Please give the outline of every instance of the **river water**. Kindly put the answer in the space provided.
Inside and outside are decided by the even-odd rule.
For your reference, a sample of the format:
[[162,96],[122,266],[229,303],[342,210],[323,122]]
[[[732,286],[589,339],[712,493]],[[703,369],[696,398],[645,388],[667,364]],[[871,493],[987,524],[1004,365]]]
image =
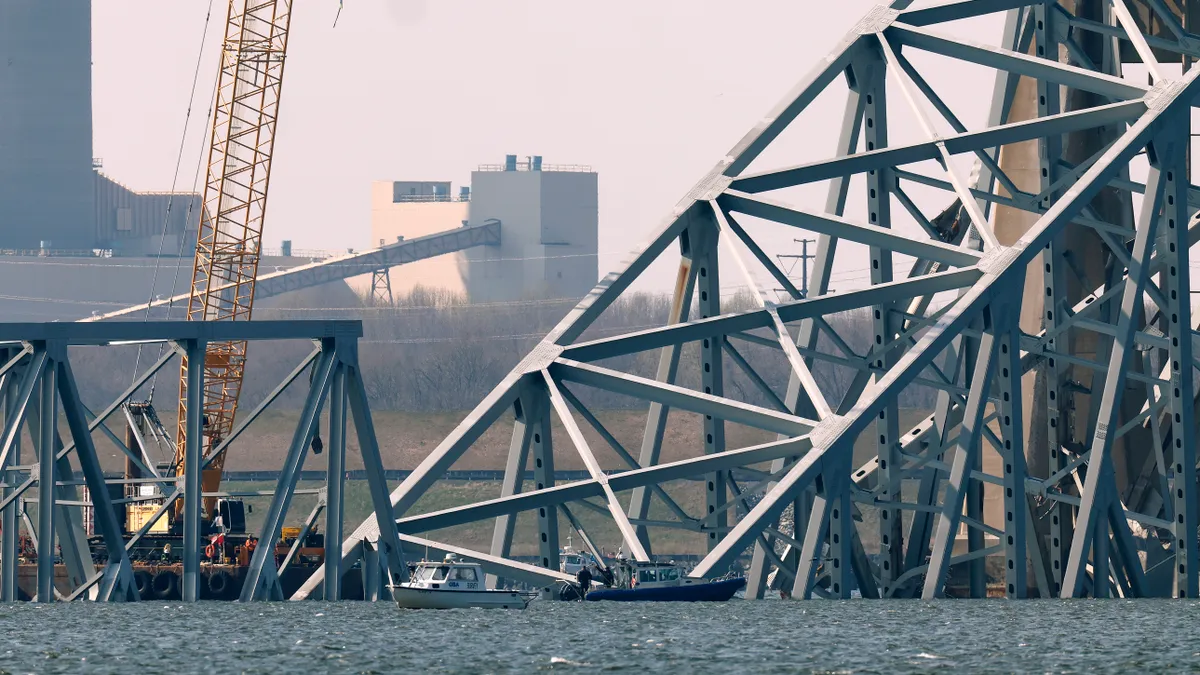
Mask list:
[[482,610],[402,611],[387,603],[280,603],[245,605],[232,603],[109,605],[87,604],[0,605],[0,673],[290,673],[505,673],[509,672],[804,673],[1043,672],[1047,673],[1200,672],[1200,603],[1168,600],[986,601],[734,601],[717,604],[643,604],[534,602],[527,611]]

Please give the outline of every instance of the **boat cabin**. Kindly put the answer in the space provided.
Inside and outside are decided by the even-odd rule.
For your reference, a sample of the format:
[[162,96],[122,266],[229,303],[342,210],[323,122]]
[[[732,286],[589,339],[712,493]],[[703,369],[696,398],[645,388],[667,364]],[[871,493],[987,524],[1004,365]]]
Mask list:
[[444,590],[477,591],[485,588],[485,577],[482,567],[479,563],[461,561],[451,554],[442,561],[422,561],[410,567],[410,580],[405,586],[412,588]]
[[560,554],[559,571],[574,576],[585,566],[593,567],[597,567],[597,563],[593,556],[585,552],[579,551],[572,547],[570,536],[568,536],[568,542],[566,546],[560,549]]
[[679,568],[675,566],[667,566],[653,565],[651,566],[640,566],[636,567],[637,585],[656,586],[678,585],[680,578],[684,576]]
[[618,586],[625,588],[645,588],[668,587],[687,585],[701,581],[688,577],[684,568],[676,563],[641,562],[629,560],[621,562],[618,568]]
[[568,548],[560,553],[560,571],[566,574],[575,575],[585,566],[595,567],[596,563],[592,557],[584,553],[572,551]]

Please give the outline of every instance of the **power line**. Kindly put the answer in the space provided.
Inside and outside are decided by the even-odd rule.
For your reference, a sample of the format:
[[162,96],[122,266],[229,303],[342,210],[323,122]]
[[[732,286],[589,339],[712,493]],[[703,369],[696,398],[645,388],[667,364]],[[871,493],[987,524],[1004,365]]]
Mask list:
[[[43,266],[54,265],[74,267],[90,267],[106,269],[141,269],[152,270],[160,264],[157,260],[154,265],[146,264],[99,263],[79,262],[88,258],[68,258],[28,260],[6,260],[0,254],[0,264],[17,265],[30,265]],[[470,262],[517,262],[541,260],[589,258],[616,253],[616,251],[599,251],[595,253],[588,253],[502,258],[492,258],[474,259]],[[179,257],[179,264],[175,267],[186,268],[191,268],[192,260]],[[283,271],[291,268],[279,265],[263,265],[264,269],[274,267],[277,271]],[[331,260],[327,265],[333,268],[345,263]],[[396,266],[402,267],[413,263],[404,263]],[[363,275],[370,274],[366,271]]]
[[[143,318],[148,318],[150,314],[150,303],[154,298],[154,291],[160,271],[164,245],[169,227],[171,211],[175,197],[194,102],[210,24],[214,2],[210,0],[206,14],[189,97],[170,193],[165,210],[161,235],[149,290],[149,297]],[[195,202],[195,190],[200,164],[198,160],[193,182],[193,193],[189,201],[184,223],[185,230],[190,219]],[[136,378],[142,355],[142,348],[140,345],[131,375],[131,384]],[[177,256],[182,257],[187,237],[180,236]],[[177,265],[173,276],[171,298],[174,294],[179,276],[179,268]],[[216,92],[215,87],[213,93],[206,119],[215,101]],[[150,389],[150,397],[152,398],[157,377],[157,373]],[[159,345],[160,356],[165,346]],[[203,146],[201,146],[201,159],[203,156]]]

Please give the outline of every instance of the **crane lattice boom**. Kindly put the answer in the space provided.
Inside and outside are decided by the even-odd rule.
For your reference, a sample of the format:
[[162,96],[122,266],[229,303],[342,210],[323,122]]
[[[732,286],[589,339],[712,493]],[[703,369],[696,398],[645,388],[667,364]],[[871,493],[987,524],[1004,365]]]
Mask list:
[[[230,0],[218,79],[204,195],[205,216],[200,221],[187,320],[247,320],[251,318],[272,159],[289,32],[292,0]],[[210,342],[205,356],[204,431],[206,455],[232,429],[244,372],[246,342]],[[182,368],[176,467],[182,467],[185,440],[186,358]],[[202,485],[206,493],[218,489],[224,462],[224,451],[204,471]],[[206,500],[206,510],[211,510],[211,500]]]

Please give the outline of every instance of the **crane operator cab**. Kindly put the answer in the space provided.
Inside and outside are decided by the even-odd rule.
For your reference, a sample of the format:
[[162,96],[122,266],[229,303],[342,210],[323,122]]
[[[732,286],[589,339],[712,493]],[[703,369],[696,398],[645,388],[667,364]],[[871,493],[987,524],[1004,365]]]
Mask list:
[[218,499],[212,515],[211,526],[213,532],[221,534],[246,534],[246,518],[247,506],[243,501],[234,499]]

